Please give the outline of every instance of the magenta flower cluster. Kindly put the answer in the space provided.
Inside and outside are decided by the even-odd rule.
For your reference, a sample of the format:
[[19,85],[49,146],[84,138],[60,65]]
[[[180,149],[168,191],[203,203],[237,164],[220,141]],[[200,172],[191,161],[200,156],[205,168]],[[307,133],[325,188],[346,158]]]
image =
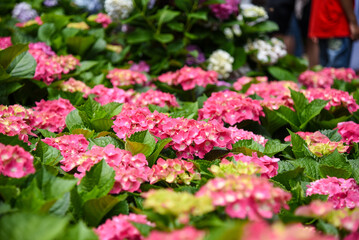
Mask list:
[[328,195],[328,202],[332,202],[335,209],[348,208],[354,208],[359,206],[359,186],[353,178],[346,179],[333,177],[326,177],[328,178],[323,178],[311,183],[307,187],[306,195],[309,196],[315,194]]
[[5,145],[0,143],[0,174],[10,177],[15,178],[21,178],[33,173],[35,173],[35,169],[33,165],[33,156],[29,152],[25,151],[22,147],[18,146]]
[[212,4],[209,6],[212,12],[218,19],[225,20],[229,18],[232,14],[237,15],[238,13],[240,0],[225,0],[225,3],[217,4]]
[[112,22],[111,18],[106,14],[102,13],[98,13],[96,16],[95,21],[96,22],[100,24],[102,24],[103,29],[104,28],[107,28],[109,24],[113,23]]
[[212,200],[214,206],[221,206],[225,207],[225,212],[231,217],[244,219],[248,217],[251,220],[259,220],[263,218],[271,218],[274,213],[278,213],[282,207],[288,209],[286,202],[290,200],[291,194],[282,190],[282,189],[275,187],[273,185],[268,179],[250,175],[243,175],[239,176],[229,175],[224,178],[217,178],[210,180],[203,186],[200,189],[196,194],[196,196],[209,196]]
[[93,94],[97,97],[93,98],[102,105],[104,105],[112,102],[125,103],[129,103],[132,101],[131,99],[135,92],[131,89],[126,91],[122,89],[116,87],[112,88],[108,88],[103,85],[99,84],[101,85],[97,85],[88,92],[91,94]]
[[185,91],[193,89],[197,86],[205,87],[209,84],[216,84],[218,81],[218,74],[214,71],[206,71],[201,68],[197,67],[192,67],[184,66],[184,67],[174,72],[168,72],[163,74],[158,77],[158,80],[169,85],[181,85],[183,90]]
[[236,92],[230,91],[225,91],[221,92],[214,92],[204,103],[203,108],[198,110],[199,120],[208,119],[212,120],[214,119],[220,122],[225,122],[231,125],[234,125],[241,122],[245,120],[251,120],[255,121],[260,122],[259,117],[260,117],[265,115],[261,106],[258,100],[254,100]]
[[7,48],[11,46],[12,46],[11,37],[0,37],[0,50],[6,49]]
[[95,232],[98,236],[100,240],[120,240],[124,239],[133,240],[143,240],[144,238],[136,227],[131,223],[137,223],[146,225],[154,227],[154,224],[148,221],[145,215],[141,215],[130,213],[129,215],[125,215],[121,214],[112,218],[113,219],[107,219],[106,222],[101,225],[95,229]]
[[265,146],[265,145],[268,140],[261,135],[257,135],[252,132],[241,129],[239,129],[236,127],[229,127],[228,129],[231,131],[233,140],[236,142],[242,140],[248,140],[252,139],[263,146]]
[[128,69],[120,69],[116,68],[108,72],[106,77],[109,79],[114,87],[120,87],[133,85],[138,84],[145,84],[147,81],[147,76],[142,73]]
[[346,144],[350,145],[353,143],[359,142],[359,124],[353,122],[353,121],[350,121],[346,122],[339,122],[337,126],[338,132],[342,137],[342,142],[343,140]]
[[237,91],[241,91],[244,86],[251,83],[251,84],[258,83],[266,82],[268,81],[268,77],[267,76],[263,76],[251,77],[244,76],[239,78],[238,78],[236,82],[234,83],[233,84],[233,88]]
[[302,73],[299,77],[298,81],[306,87],[309,88],[330,88],[333,84],[335,79],[341,80],[347,82],[351,82],[353,79],[357,77],[355,72],[353,69],[349,68],[324,68],[323,70],[316,72],[309,70],[306,71]]
[[134,104],[140,107],[145,107],[151,104],[156,105],[162,107],[168,106],[169,107],[179,107],[179,105],[177,101],[175,96],[172,94],[150,89],[146,92],[137,94],[134,98],[133,100]]

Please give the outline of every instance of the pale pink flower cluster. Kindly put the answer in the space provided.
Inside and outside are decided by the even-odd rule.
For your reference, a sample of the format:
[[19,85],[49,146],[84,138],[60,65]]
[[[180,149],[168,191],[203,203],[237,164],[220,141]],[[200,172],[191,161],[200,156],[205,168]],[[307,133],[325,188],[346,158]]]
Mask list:
[[243,230],[242,229],[243,234],[240,240],[268,240],[270,239],[281,240],[338,240],[335,236],[328,235],[324,235],[319,232],[318,233],[314,227],[306,226],[301,225],[303,224],[295,224],[285,225],[281,223],[277,223],[270,225],[264,221],[258,221],[256,222],[251,222],[245,226]]
[[33,165],[33,156],[29,152],[25,151],[22,147],[18,146],[5,145],[0,143],[0,174],[14,178],[21,178],[33,173],[35,173],[35,169]]
[[12,46],[11,37],[0,37],[0,50],[6,49],[7,48],[11,46]]
[[303,92],[306,97],[308,100],[310,102],[316,99],[329,100],[328,104],[326,105],[325,109],[330,110],[331,107],[337,107],[342,106],[348,109],[349,112],[352,113],[358,110],[359,106],[356,102],[354,98],[348,92],[335,89],[328,89],[314,88],[310,88],[312,89],[308,89]]
[[291,199],[291,194],[273,186],[274,185],[265,178],[261,178],[253,175],[242,175],[238,176],[232,175],[228,175],[224,178],[217,178],[210,180],[203,186],[200,189],[196,194],[196,196],[209,196],[212,200],[214,206],[221,206],[225,207],[225,211],[230,217],[243,219],[247,217],[251,220],[258,220],[264,218],[272,218],[274,213],[278,213],[282,207],[288,209],[287,201]]
[[205,232],[197,229],[191,226],[187,226],[182,229],[171,231],[173,232],[168,232],[152,231],[148,237],[147,236],[146,240],[200,240],[204,239],[205,235]]
[[306,195],[309,196],[315,194],[328,195],[328,202],[332,202],[335,209],[348,208],[354,208],[359,206],[359,186],[353,178],[346,179],[333,177],[327,177],[310,183],[307,187]]
[[197,86],[205,87],[209,84],[216,84],[218,81],[218,76],[217,72],[213,71],[206,71],[198,67],[192,67],[184,66],[184,67],[174,72],[168,72],[163,74],[158,77],[158,80],[169,85],[181,85],[183,90],[185,91],[193,89]]
[[74,93],[72,92],[83,92],[85,97],[86,96],[90,93],[91,88],[87,86],[84,82],[77,80],[71,77],[69,80],[65,81],[60,84],[60,90]]
[[341,80],[346,82],[350,82],[354,79],[358,77],[353,69],[349,68],[324,68],[324,69],[320,71],[327,74],[334,79],[336,79]]
[[279,158],[271,157],[265,155],[261,157],[258,157],[257,153],[253,151],[252,156],[248,156],[241,153],[239,154],[235,154],[231,153],[227,155],[224,159],[226,159],[229,157],[233,157],[234,160],[249,163],[254,163],[255,165],[260,167],[260,172],[262,177],[269,178],[271,178],[278,174],[278,163],[280,160]]
[[257,135],[252,132],[241,129],[239,129],[235,127],[229,127],[228,129],[230,130],[232,134],[232,138],[234,141],[235,142],[242,140],[248,140],[252,139],[263,146],[265,146],[265,145],[268,140],[261,135]]
[[359,142],[359,124],[353,122],[353,121],[350,121],[346,122],[339,122],[337,126],[338,132],[342,137],[342,142],[343,140],[346,144],[351,145],[352,143]]
[[104,28],[107,28],[109,24],[113,23],[112,22],[111,18],[106,14],[102,13],[98,13],[95,19],[95,22],[102,24],[103,29]]
[[59,162],[62,164],[61,168],[68,172],[77,167],[77,173],[73,175],[81,180],[85,176],[86,172],[90,170],[92,166],[104,159],[108,165],[115,170],[115,183],[110,193],[116,194],[122,191],[127,191],[132,192],[139,191],[141,183],[147,181],[151,173],[151,169],[148,167],[148,163],[145,156],[141,153],[134,156],[128,151],[117,148],[114,145],[110,144],[105,147],[93,146],[91,150],[87,150],[89,143],[82,135],[67,135],[55,138],[45,138],[43,141],[59,150],[64,158]]
[[18,135],[20,140],[25,141],[23,142],[28,142],[28,135],[37,136],[32,133],[32,125],[31,123],[33,118],[33,114],[31,109],[26,109],[20,105],[17,104],[9,106],[0,105],[0,133],[10,136],[14,136]]
[[312,70],[308,70],[299,75],[298,82],[304,85],[305,87],[310,88],[330,88],[334,82],[334,79],[326,72],[321,71],[317,72],[311,71]]
[[35,59],[37,63],[34,79],[39,80],[43,80],[47,84],[51,84],[55,79],[60,79],[62,74],[66,74],[75,68],[79,64],[79,60],[71,55],[62,56],[58,56],[53,52],[49,46],[42,42],[35,43],[29,43],[29,52]]
[[66,126],[66,117],[71,111],[75,109],[68,99],[60,98],[56,100],[48,100],[46,102],[43,98],[40,102],[36,102],[36,107],[33,107],[34,117],[32,123],[33,127],[42,129],[46,129],[52,132],[61,132]]
[[228,19],[232,14],[237,15],[238,13],[240,0],[225,0],[225,3],[217,4],[212,4],[209,6],[212,12],[218,19],[223,20]]
[[244,86],[250,83],[261,83],[269,81],[267,76],[263,76],[251,77],[244,76],[242,77],[237,79],[237,81],[233,84],[233,88],[237,91],[241,91],[243,87]]
[[169,107],[179,107],[178,103],[175,96],[172,94],[150,89],[146,92],[137,94],[134,98],[133,100],[135,105],[142,107],[145,107],[151,104],[156,105],[162,107],[168,106]]
[[164,114],[156,111],[152,113],[146,108],[140,108],[133,106],[125,105],[120,114],[116,116],[116,120],[114,122],[113,129],[119,138],[124,139],[136,132],[147,130],[153,135],[162,139],[167,138],[172,138],[172,142],[168,144],[178,153],[177,157],[186,159],[195,157],[204,158],[205,154],[212,150],[214,146],[228,148],[234,143],[231,130],[224,127],[216,121],[210,121],[207,123],[203,121],[197,121],[192,119],[180,118],[171,118]]
[[296,209],[295,214],[300,216],[317,217],[322,217],[328,214],[333,211],[333,203],[331,202],[325,202],[318,200],[314,200],[308,205],[301,206]]
[[117,216],[115,216],[111,219],[107,219],[106,222],[101,225],[94,230],[98,236],[100,240],[140,240],[144,239],[144,238],[136,227],[131,223],[136,223],[143,224],[154,227],[154,224],[148,221],[145,215],[141,215],[130,213],[129,215],[125,215],[121,214]]
[[94,99],[102,105],[104,105],[113,102],[124,103],[128,103],[132,102],[132,96],[134,95],[134,91],[131,89],[126,91],[122,89],[120,89],[116,87],[112,88],[108,88],[103,85],[97,85],[88,92],[97,96]]
[[251,85],[246,92],[247,97],[248,96],[255,94],[264,99],[260,101],[261,105],[273,110],[277,109],[281,106],[286,106],[292,108],[293,104],[291,97],[290,89],[299,90],[299,89],[296,83],[291,81],[274,81],[270,82],[264,82]]
[[110,80],[113,86],[116,87],[120,86],[120,87],[124,86],[128,86],[138,84],[143,84],[147,82],[147,76],[142,73],[128,69],[120,69],[116,68],[108,72],[106,77]]
[[204,103],[203,108],[198,110],[199,120],[208,119],[212,120],[214,119],[220,122],[225,122],[231,125],[234,125],[241,122],[245,120],[251,120],[255,121],[260,122],[259,117],[264,116],[263,110],[258,100],[254,100],[236,92],[230,91],[224,91],[222,92],[214,92]]
[[184,160],[176,159],[169,159],[165,160],[161,158],[159,158],[156,163],[156,164],[151,167],[152,172],[149,178],[150,184],[153,184],[161,180],[171,183],[181,183],[190,184],[192,180],[200,180],[201,177],[199,172],[195,171],[195,167],[193,163]]
[[[330,139],[319,131],[315,131],[317,132],[297,132],[296,134],[303,138],[307,144],[310,151],[314,154],[319,157],[322,157],[323,155],[327,155],[334,152],[337,149],[339,153],[346,153],[349,148],[349,146],[345,146],[343,141],[336,142],[330,141]],[[289,135],[283,140],[287,141],[291,141],[291,136]]]

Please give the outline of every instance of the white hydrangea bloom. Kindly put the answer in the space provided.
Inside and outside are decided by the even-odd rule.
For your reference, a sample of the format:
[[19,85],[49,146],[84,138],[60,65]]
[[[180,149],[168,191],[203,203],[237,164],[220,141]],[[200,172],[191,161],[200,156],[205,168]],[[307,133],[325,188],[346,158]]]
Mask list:
[[224,29],[224,34],[227,39],[233,39],[234,35],[232,31],[229,27],[228,27]]
[[105,0],[105,2],[104,4],[105,10],[112,19],[124,19],[128,17],[133,10],[134,7],[133,2],[132,0]]
[[233,69],[232,65],[234,61],[233,57],[227,52],[223,50],[219,49],[219,50],[214,51],[211,55],[208,60],[209,61],[208,70],[212,70],[217,72],[218,74],[218,78],[221,79],[228,78]]
[[238,24],[234,24],[234,25],[230,27],[226,27],[224,30],[224,34],[227,39],[233,39],[234,36],[237,36],[238,37],[242,35],[242,32],[240,26]]
[[285,56],[287,53],[286,48],[283,42],[276,38],[272,38],[268,41],[266,41],[259,39],[258,39],[252,42],[249,42],[245,47],[245,51],[251,56],[253,60],[262,64],[269,65],[275,64],[280,58]]
[[268,15],[265,9],[262,7],[251,4],[242,4],[240,5],[241,9],[241,12],[244,18],[248,20],[249,20],[249,22],[253,23],[253,24],[264,21],[268,19]]

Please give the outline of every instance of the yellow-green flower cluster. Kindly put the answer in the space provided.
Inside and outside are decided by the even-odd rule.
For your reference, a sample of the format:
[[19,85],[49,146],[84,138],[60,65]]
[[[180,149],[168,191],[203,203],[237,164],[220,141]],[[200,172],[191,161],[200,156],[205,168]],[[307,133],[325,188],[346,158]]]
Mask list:
[[224,177],[229,174],[238,176],[241,175],[251,175],[255,174],[260,173],[260,168],[254,164],[252,163],[237,161],[234,162],[223,159],[221,163],[219,163],[218,167],[217,165],[213,165],[211,166],[210,171],[217,177]]

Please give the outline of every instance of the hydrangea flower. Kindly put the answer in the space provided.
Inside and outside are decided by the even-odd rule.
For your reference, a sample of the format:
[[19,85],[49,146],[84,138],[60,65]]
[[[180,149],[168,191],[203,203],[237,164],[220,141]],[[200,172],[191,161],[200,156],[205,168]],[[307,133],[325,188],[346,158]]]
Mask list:
[[116,20],[119,19],[124,19],[128,17],[130,15],[134,8],[133,1],[131,0],[105,0],[104,6],[106,11],[112,19]]
[[359,142],[359,124],[353,122],[353,121],[350,121],[346,122],[339,122],[337,126],[338,132],[342,137],[342,142],[343,140],[346,144],[350,145],[355,142]]
[[147,225],[152,227],[156,226],[154,224],[148,221],[146,215],[141,215],[130,213],[129,215],[125,215],[121,214],[117,216],[112,217],[112,219],[107,219],[106,222],[97,227],[94,231],[98,236],[100,240],[112,240],[116,239],[121,240],[127,239],[140,240],[144,239],[144,238],[136,227],[131,223],[137,223]]
[[233,36],[240,37],[242,34],[242,32],[239,24],[235,24],[230,27],[226,27],[223,31],[224,34],[227,39],[232,39],[235,37]]
[[158,80],[165,83],[169,85],[181,85],[183,90],[185,91],[193,89],[197,86],[200,86],[205,87],[209,84],[216,84],[218,80],[217,77],[217,73],[214,71],[205,71],[198,67],[195,67],[197,68],[185,66],[179,70],[175,72],[168,72],[163,74],[158,77]]
[[354,208],[359,206],[359,186],[353,178],[346,179],[333,177],[327,177],[310,183],[307,187],[306,194],[308,196],[315,194],[328,195],[328,202],[332,202],[335,209],[346,208]]
[[331,107],[337,107],[342,106],[348,109],[349,112],[352,113],[358,110],[359,106],[356,102],[354,98],[347,92],[335,89],[333,89],[311,88],[304,91],[303,92],[306,97],[308,100],[310,102],[316,99],[329,100],[328,104],[324,108],[330,111]]
[[93,99],[103,105],[113,102],[124,103],[128,103],[132,102],[132,96],[134,95],[134,91],[130,89],[126,91],[122,89],[116,88],[107,88],[103,85],[101,84],[96,86],[88,92],[97,96]]
[[49,100],[45,101],[43,98],[40,102],[35,102],[36,106],[37,107],[33,107],[34,115],[35,116],[32,121],[32,126],[38,128],[42,129],[46,129],[52,132],[61,132],[65,128],[66,124],[66,117],[71,111],[75,109],[68,99],[59,98],[58,100]]
[[190,52],[196,51],[197,53],[197,57],[194,56],[189,53],[187,54],[186,59],[186,64],[189,65],[197,65],[202,63],[205,62],[205,56],[204,54],[198,46],[194,45],[188,45],[186,48],[187,51]]
[[239,78],[238,78],[234,84],[233,83],[233,88],[237,91],[241,91],[243,87],[244,86],[250,83],[261,83],[269,81],[267,76],[263,76],[251,77],[244,76]]
[[128,69],[119,69],[115,68],[108,73],[106,77],[110,79],[111,82],[114,87],[122,86],[126,86],[138,84],[143,84],[147,82],[147,76],[139,72],[130,70]]
[[130,66],[130,70],[140,72],[148,72],[150,71],[150,67],[145,61],[141,61],[138,63],[132,63],[131,68]]
[[193,163],[184,160],[176,159],[169,159],[165,160],[161,158],[159,158],[156,163],[156,164],[151,167],[152,173],[149,178],[151,185],[161,180],[163,180],[169,183],[183,183],[189,185],[192,180],[200,180],[200,173],[196,172],[195,168]]
[[0,37],[0,50],[6,49],[7,48],[11,46],[12,46],[11,37]]
[[58,5],[58,0],[44,0],[43,3],[46,7],[53,7],[57,5]]
[[191,226],[187,226],[182,229],[176,230],[170,232],[152,231],[151,231],[150,235],[145,239],[147,240],[184,240],[188,239],[195,240],[203,240],[205,236],[205,232],[197,229]]
[[134,104],[141,107],[145,107],[151,104],[156,105],[162,107],[168,106],[169,107],[179,107],[175,96],[169,93],[162,92],[157,90],[153,90],[151,89],[146,92],[137,94],[134,98],[133,100]]
[[112,22],[111,18],[106,14],[102,13],[97,13],[99,14],[95,15],[96,19],[95,17],[94,21],[100,24],[102,24],[103,29],[104,28],[107,28]]
[[252,41],[248,42],[245,46],[245,50],[255,62],[265,65],[273,65],[281,58],[288,54],[287,53],[286,48],[283,42],[276,38],[271,38],[271,39],[267,41],[259,39]]
[[298,82],[304,85],[305,87],[310,88],[330,88],[332,85],[334,81],[334,79],[327,74],[326,74],[322,72],[315,72],[310,70],[304,71],[306,72],[301,73],[298,79]]
[[59,87],[63,91],[75,93],[73,92],[80,92],[84,93],[84,96],[86,96],[90,94],[91,88],[87,86],[84,82],[80,81],[77,80],[71,77],[70,79],[61,83]]
[[225,20],[229,18],[232,14],[236,15],[238,14],[239,2],[241,1],[237,0],[225,0],[225,3],[217,4],[211,4],[209,7],[214,15],[219,19],[221,20]]
[[234,61],[234,58],[227,52],[223,50],[219,49],[218,49],[211,54],[208,60],[209,63],[207,68],[218,73],[218,78],[220,79],[224,79],[228,78],[233,69],[232,65]]
[[248,24],[253,25],[257,23],[262,22],[268,19],[268,15],[264,8],[259,6],[254,5],[249,3],[241,3],[240,6],[242,16]]
[[262,135],[257,135],[252,132],[241,129],[239,129],[235,127],[230,127],[228,128],[231,132],[231,138],[232,138],[234,142],[236,142],[240,140],[248,140],[252,139],[263,146],[265,146],[265,145],[268,140],[269,139],[265,139]]
[[30,4],[25,2],[21,2],[21,3],[16,4],[12,12],[12,17],[20,21],[21,22],[25,22],[35,18],[35,17],[39,15],[37,14],[36,10],[32,9],[31,5]]
[[227,175],[251,175],[259,173],[260,171],[259,167],[253,163],[249,162],[237,161],[230,161],[225,158],[224,157],[218,165],[213,164],[209,169],[209,171],[216,177],[224,177]]
[[25,22],[16,23],[15,26],[22,28],[34,25],[36,24],[40,26],[43,24],[43,20],[42,22],[41,17],[37,16],[38,17],[33,18],[35,19],[29,20]]
[[214,206],[221,206],[225,207],[225,211],[230,217],[243,219],[247,217],[251,220],[259,220],[263,218],[272,218],[274,213],[278,213],[282,207],[288,209],[287,201],[291,199],[291,194],[273,186],[273,184],[266,179],[251,175],[244,175],[238,176],[232,175],[228,175],[223,178],[217,178],[209,180],[206,184],[202,186],[196,194],[197,197],[202,196],[207,196],[211,198]]
[[358,77],[353,69],[349,68],[325,68],[320,71],[327,74],[334,79],[336,79],[341,80],[346,82],[350,82],[354,79]]
[[33,165],[33,156],[29,152],[25,151],[22,147],[18,146],[5,145],[0,142],[0,174],[10,177],[15,178],[21,178],[33,173],[35,173],[35,169]]
[[239,123],[245,120],[251,120],[260,122],[258,117],[265,116],[258,100],[254,100],[250,98],[247,98],[243,95],[230,91],[224,91],[222,92],[214,92],[204,103],[203,108],[198,110],[199,120],[206,119],[222,121],[232,125]]

